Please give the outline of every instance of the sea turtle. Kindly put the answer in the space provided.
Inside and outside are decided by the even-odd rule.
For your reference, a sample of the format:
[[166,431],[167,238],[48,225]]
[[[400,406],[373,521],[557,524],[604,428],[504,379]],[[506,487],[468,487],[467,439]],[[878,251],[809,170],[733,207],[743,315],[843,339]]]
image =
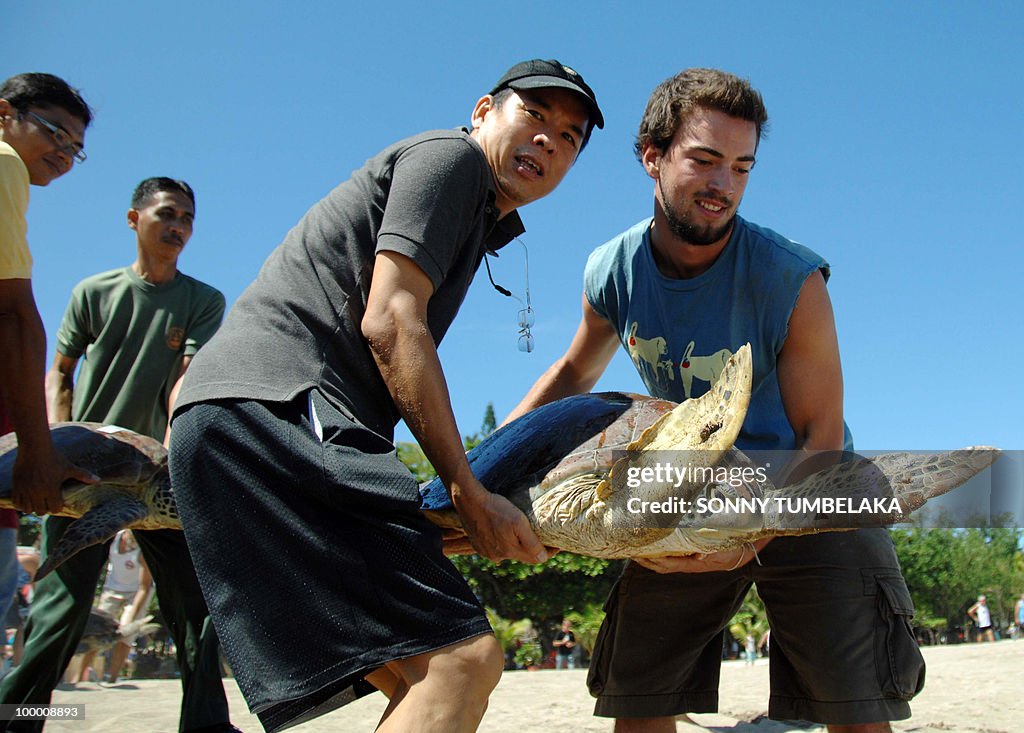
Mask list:
[[[54,447],[76,465],[86,467],[101,479],[100,483],[89,485],[69,481],[63,492],[64,506],[56,515],[80,518],[69,526],[56,550],[51,552],[35,576],[39,580],[81,549],[113,537],[121,528],[142,529],[181,529],[180,523],[170,486],[166,451],[159,441],[123,428],[86,422],[58,423],[50,429]],[[0,437],[0,506],[10,507],[13,466],[17,451],[16,434],[11,433]]]
[[[493,433],[468,454],[473,473],[487,489],[506,496],[527,515],[542,542],[551,547],[603,558],[651,557],[723,551],[766,536],[811,534],[823,531],[890,525],[904,520],[927,500],[953,490],[990,465],[1000,454],[995,448],[979,447],[928,455],[890,453],[867,459],[843,454],[843,462],[828,461],[827,467],[784,487],[773,486],[766,471],[733,446],[749,404],[753,361],[747,344],[730,359],[710,392],[680,404],[637,395],[606,393],[573,396],[538,408]],[[455,539],[463,528],[442,484],[436,479],[421,488],[421,510]]]
[[[988,447],[931,455],[892,454],[832,466],[783,489],[776,488],[743,453],[733,448],[749,402],[753,367],[748,345],[731,358],[714,387],[702,397],[678,404],[637,395],[610,393],[581,395],[549,404],[499,429],[469,453],[470,465],[484,486],[509,498],[526,513],[544,544],[583,554],[609,558],[653,556],[724,550],[766,535],[810,533],[861,526],[881,526],[897,522],[930,498],[948,492],[991,464],[999,452]],[[118,529],[180,528],[168,476],[166,453],[157,441],[122,429],[85,423],[66,423],[53,427],[55,446],[77,464],[87,467],[103,479],[99,485],[67,487],[62,515],[78,517],[39,572],[40,578],[80,549],[113,536]],[[826,497],[889,499],[881,511],[848,514],[795,511],[775,499]],[[421,489],[423,511],[435,523],[456,533],[462,528],[442,485],[436,479]],[[0,438],[0,506],[10,506],[11,473],[16,445],[13,434]],[[701,510],[700,499],[762,500],[761,510],[729,511]],[[658,468],[668,464],[685,471],[684,481],[674,474],[657,478]],[[650,505],[670,503],[667,511],[654,514]]]

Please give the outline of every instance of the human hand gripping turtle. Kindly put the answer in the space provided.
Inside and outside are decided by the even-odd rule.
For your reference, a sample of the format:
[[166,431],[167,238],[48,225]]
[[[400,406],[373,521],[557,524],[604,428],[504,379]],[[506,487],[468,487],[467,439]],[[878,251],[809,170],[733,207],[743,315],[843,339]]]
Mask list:
[[734,571],[753,561],[757,560],[759,552],[772,541],[773,537],[766,537],[753,542],[745,543],[736,549],[709,553],[697,553],[690,555],[671,555],[649,558],[637,557],[632,560],[645,568],[662,574],[679,572],[692,573]]
[[532,563],[545,561],[548,555],[523,513],[503,497],[484,488],[470,469],[452,411],[447,386],[433,340],[427,327],[427,308],[433,292],[433,284],[423,271],[406,257],[391,252],[377,254],[366,310],[361,326],[382,377],[400,413],[446,487],[450,505],[458,515],[470,544],[475,552],[493,561],[509,559]]
[[55,448],[47,420],[47,412],[42,396],[44,391],[32,389],[13,394],[12,390],[0,391],[0,435],[11,432],[11,439],[16,435],[21,448],[13,460],[9,491],[5,492],[14,508],[21,511],[41,515],[60,511],[64,503],[62,487],[66,482],[78,484],[92,484],[101,480],[93,472],[75,463]]
[[66,481],[81,484],[94,484],[101,480],[89,470],[77,466],[53,448],[49,434],[46,438],[38,450],[20,450],[12,468],[11,504],[18,510],[39,515],[60,512],[64,503],[61,487]]
[[445,540],[444,550],[446,554],[477,554],[495,562],[507,559],[530,563],[543,563],[558,550],[545,547],[537,536],[525,514],[503,496],[488,491],[470,474],[465,484],[455,484],[451,490],[452,503],[461,521],[464,532],[455,538]]

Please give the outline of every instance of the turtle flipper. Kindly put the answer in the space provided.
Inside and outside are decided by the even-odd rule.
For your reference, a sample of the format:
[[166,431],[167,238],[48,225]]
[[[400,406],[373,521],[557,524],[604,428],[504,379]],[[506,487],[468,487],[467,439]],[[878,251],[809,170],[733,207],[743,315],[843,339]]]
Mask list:
[[[931,454],[889,453],[838,464],[817,472],[796,483],[772,491],[770,499],[794,499],[808,500],[829,496],[851,500],[852,512],[812,512],[786,509],[791,506],[801,506],[789,501],[768,504],[778,511],[766,513],[766,529],[783,534],[804,534],[823,530],[883,526],[906,521],[910,513],[924,505],[926,501],[952,491],[992,465],[1001,454],[998,449],[982,446]],[[878,511],[856,511],[858,507],[867,506],[863,500],[873,503],[877,500]]]
[[889,480],[894,494],[905,506],[908,512],[918,508],[928,500],[942,495],[960,486],[993,464],[1001,454],[1001,450],[988,446],[979,446],[927,455],[917,455],[902,453],[885,454],[872,459],[875,464]]
[[86,512],[82,517],[71,524],[58,542],[57,547],[48,556],[37,572],[36,580],[41,579],[58,567],[69,558],[85,548],[104,541],[112,537],[121,529],[125,528],[149,515],[150,509],[142,502],[126,496],[120,496],[103,502]]

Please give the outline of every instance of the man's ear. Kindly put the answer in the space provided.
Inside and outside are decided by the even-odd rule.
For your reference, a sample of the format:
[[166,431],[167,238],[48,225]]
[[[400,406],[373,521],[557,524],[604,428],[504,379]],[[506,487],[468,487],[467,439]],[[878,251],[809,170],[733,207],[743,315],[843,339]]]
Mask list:
[[138,210],[134,208],[130,208],[127,213],[127,220],[129,228],[133,230],[137,230],[139,215]]
[[641,159],[645,172],[653,179],[657,180],[660,176],[660,162],[662,155],[661,151],[657,149],[657,147],[650,143],[646,143],[642,150]]
[[479,128],[482,124],[487,113],[494,110],[494,99],[492,95],[485,95],[478,100],[474,108],[472,115],[472,126],[474,130]]

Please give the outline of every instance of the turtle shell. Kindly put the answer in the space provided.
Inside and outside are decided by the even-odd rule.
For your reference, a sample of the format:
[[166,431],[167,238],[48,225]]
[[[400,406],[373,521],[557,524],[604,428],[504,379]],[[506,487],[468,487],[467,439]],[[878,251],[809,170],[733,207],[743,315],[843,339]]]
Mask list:
[[[72,463],[87,469],[99,476],[104,484],[141,488],[150,484],[154,478],[167,472],[167,454],[158,440],[123,429],[87,422],[67,422],[54,425],[50,431],[55,450],[67,457]],[[12,489],[12,474],[17,452],[17,438],[13,432],[0,437],[0,498],[10,498]]]
[[[587,473],[605,474],[630,443],[663,415],[675,407],[676,403],[628,393],[609,392],[576,395],[550,403],[528,413],[498,430],[469,452],[468,461],[475,477],[490,491],[504,496],[521,508],[530,506],[535,499],[569,478]],[[421,487],[421,510],[442,511],[453,509],[441,480],[435,479]]]

